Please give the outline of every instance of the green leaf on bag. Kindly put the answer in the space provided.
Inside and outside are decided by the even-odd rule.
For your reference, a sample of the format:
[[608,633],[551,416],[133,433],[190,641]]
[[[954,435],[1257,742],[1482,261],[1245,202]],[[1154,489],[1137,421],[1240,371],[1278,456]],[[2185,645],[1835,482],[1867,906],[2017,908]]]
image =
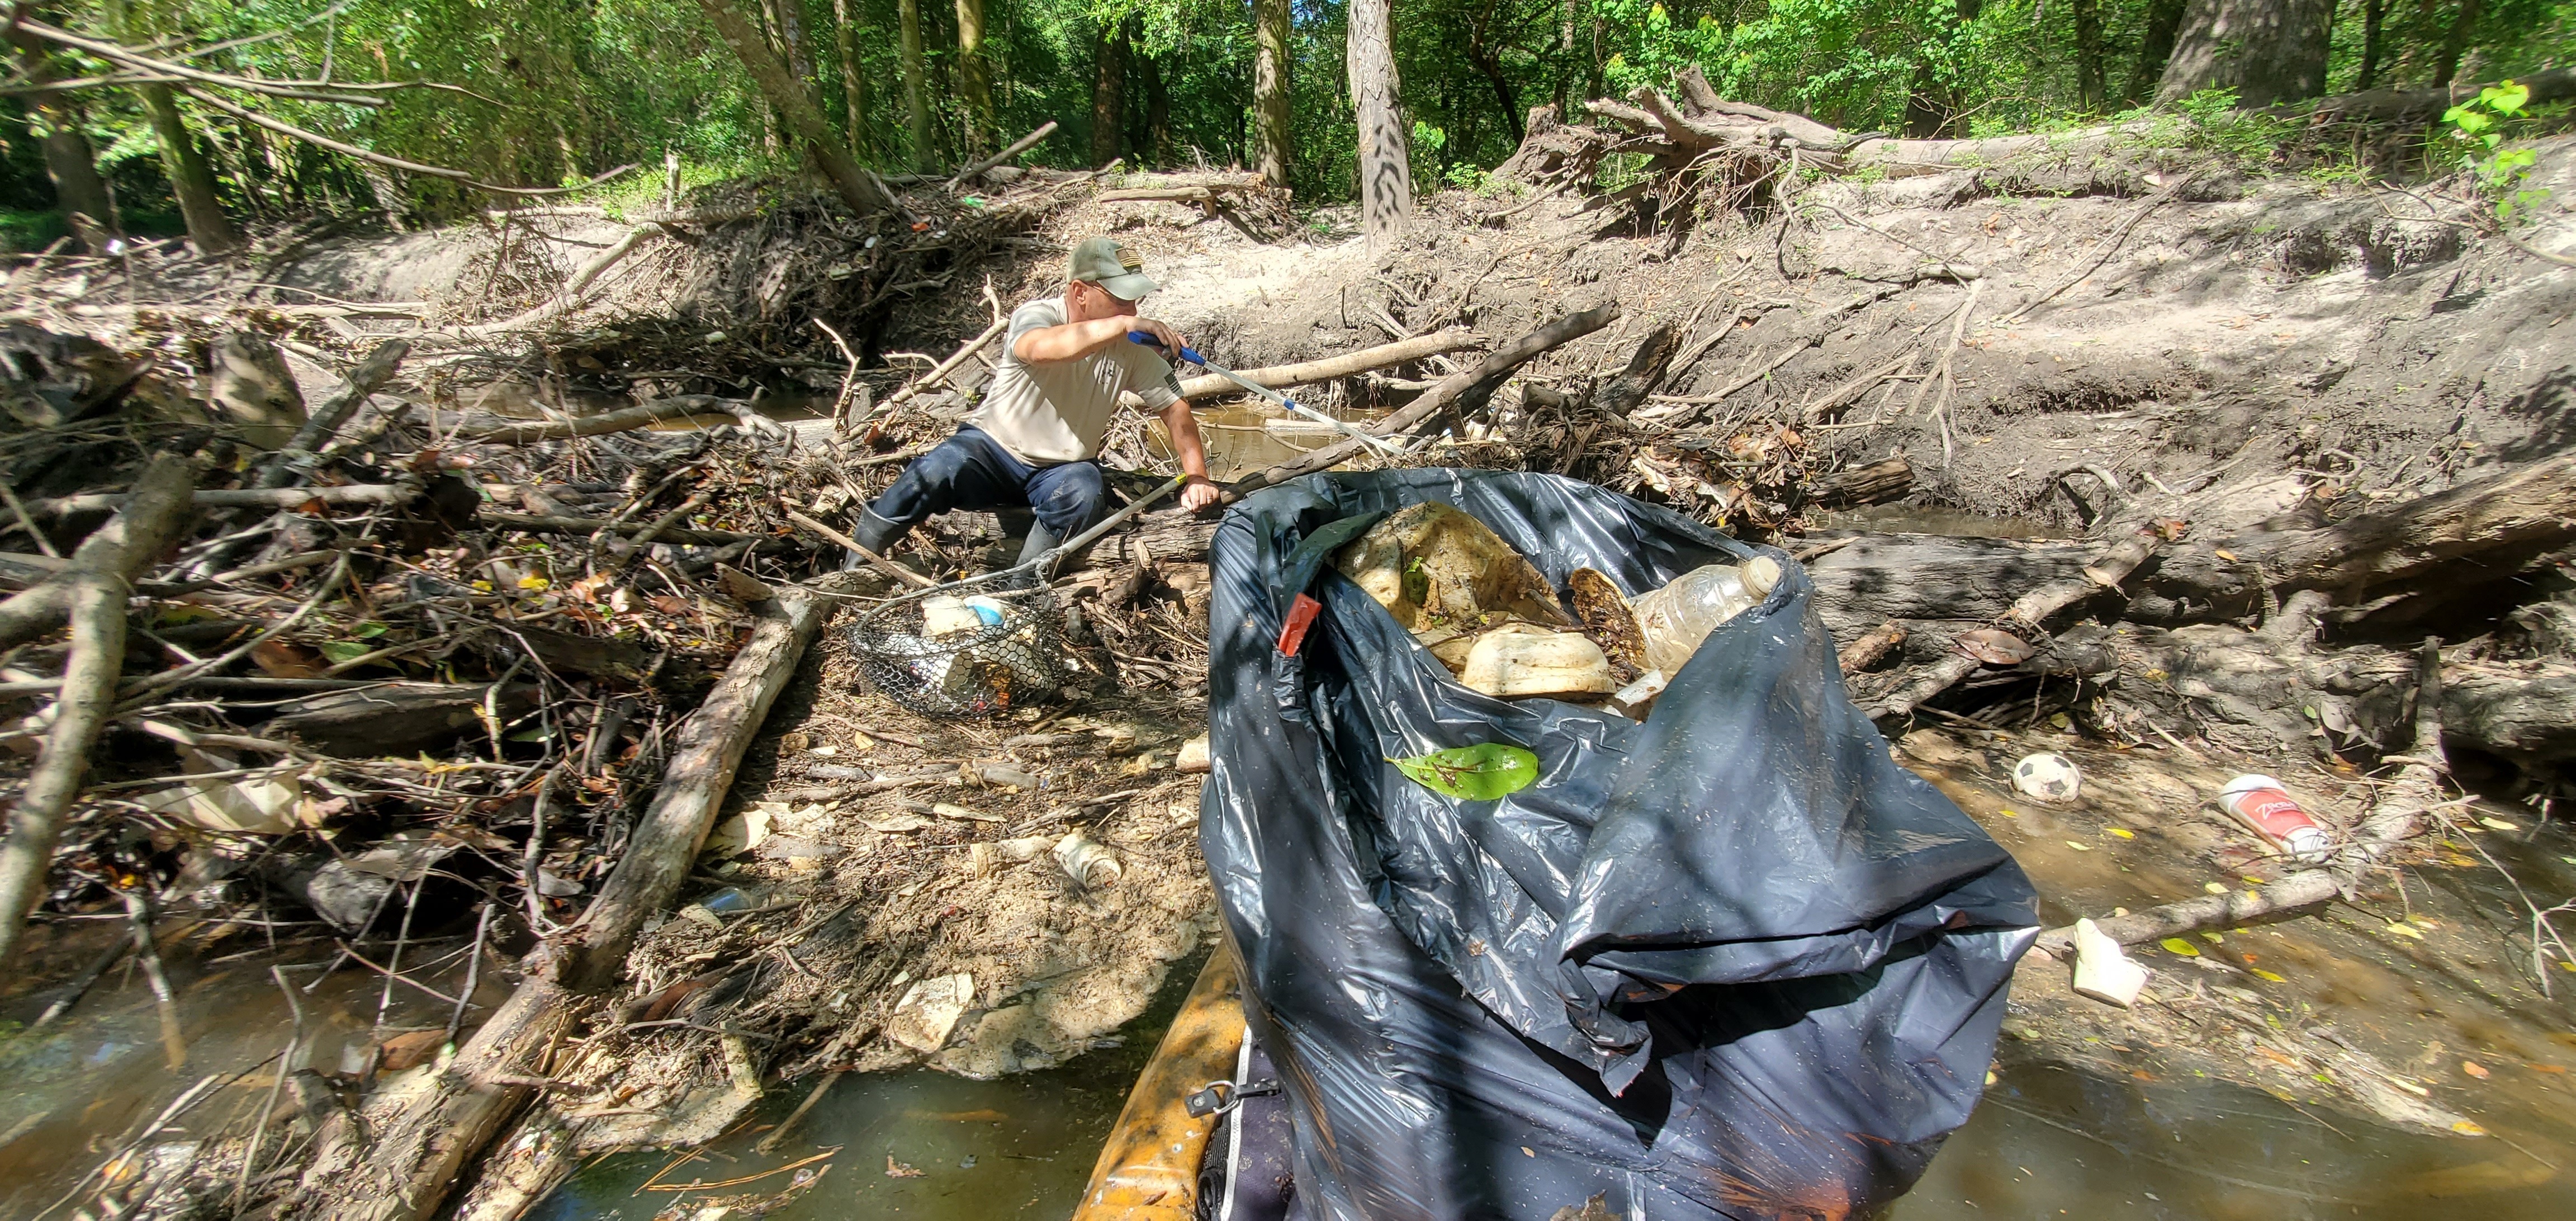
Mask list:
[[1442,795],[1469,800],[1495,800],[1526,787],[1539,777],[1538,757],[1527,749],[1503,743],[1485,743],[1472,746],[1453,748],[1411,758],[1388,760],[1408,777]]

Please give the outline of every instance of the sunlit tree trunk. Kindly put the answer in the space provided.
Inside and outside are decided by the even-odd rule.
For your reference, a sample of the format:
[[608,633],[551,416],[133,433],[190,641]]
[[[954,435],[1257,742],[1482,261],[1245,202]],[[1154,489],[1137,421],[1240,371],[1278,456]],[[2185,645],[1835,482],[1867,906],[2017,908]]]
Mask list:
[[2142,32],[2140,49],[2133,65],[2123,99],[2130,105],[2141,105],[2151,98],[2173,51],[2178,30],[2185,11],[2187,0],[2149,0]]
[[1287,186],[1291,159],[1290,38],[1292,33],[1290,0],[1254,0],[1257,51],[1254,78],[1256,129],[1255,169],[1273,186]]
[[1358,127],[1358,163],[1364,230],[1373,249],[1385,249],[1402,229],[1412,210],[1408,139],[1398,101],[1399,83],[1391,48],[1389,0],[1351,0],[1347,10],[1346,66]]
[[967,142],[969,156],[979,156],[991,147],[994,118],[991,95],[989,63],[984,52],[984,20],[983,0],[955,0],[958,34],[958,70],[961,100],[966,113]]
[[[241,235],[234,230],[215,191],[215,174],[179,112],[179,103],[168,85],[138,85],[133,92],[143,100],[143,113],[161,147],[161,173],[170,179],[170,196],[179,201],[179,217],[188,224],[188,240],[200,254],[221,254],[241,245]],[[101,7],[110,26],[128,43],[149,43],[156,32],[122,0],[109,0]]]
[[2462,0],[2440,50],[2431,85],[2437,88],[2448,88],[2456,76],[2460,63],[2485,7],[2484,0]]
[[786,63],[797,79],[810,85],[818,79],[807,38],[804,22],[803,0],[778,0],[777,34]]
[[2159,103],[2174,103],[2206,89],[2234,88],[2239,105],[2257,107],[2322,95],[2336,0],[2190,0],[2156,96]]
[[2106,79],[2100,0],[2070,0],[2077,52],[2077,82],[2080,107],[2088,112],[2100,112],[2105,105]]
[[239,248],[242,239],[222,209],[213,172],[182,117],[171,90],[167,86],[149,85],[138,88],[159,142],[165,171],[180,207],[190,241],[202,256],[220,254]]
[[928,172],[935,164],[919,5],[919,0],[899,0],[900,47],[901,65],[909,123],[912,162],[917,170]]
[[[147,84],[136,89],[157,139],[166,176],[179,207],[191,242],[202,255],[220,254],[238,247],[241,238],[221,209],[214,176],[203,153],[188,130],[169,85]],[[109,25],[128,44],[148,44],[157,32],[123,0],[109,0],[101,7]]]
[[103,178],[98,174],[91,146],[81,129],[79,114],[68,94],[42,87],[56,78],[50,57],[26,35],[19,44],[20,65],[30,87],[22,96],[35,120],[34,127],[59,208],[73,234],[90,254],[104,254],[118,232],[111,198]]
[[892,202],[859,169],[843,146],[834,138],[806,83],[796,78],[742,11],[735,7],[735,0],[699,0],[699,5],[728,46],[735,52],[758,88],[800,140],[840,197],[854,210],[864,213],[884,208]]
[[1104,166],[1119,157],[1122,143],[1124,110],[1124,70],[1127,48],[1126,34],[1123,22],[1113,20],[1102,23],[1095,46],[1095,69],[1092,104],[1091,160],[1095,166]]
[[845,109],[847,139],[854,155],[864,161],[871,158],[872,143],[868,127],[870,104],[868,81],[860,72],[856,46],[856,24],[850,9],[850,0],[833,0],[835,21],[835,41]]

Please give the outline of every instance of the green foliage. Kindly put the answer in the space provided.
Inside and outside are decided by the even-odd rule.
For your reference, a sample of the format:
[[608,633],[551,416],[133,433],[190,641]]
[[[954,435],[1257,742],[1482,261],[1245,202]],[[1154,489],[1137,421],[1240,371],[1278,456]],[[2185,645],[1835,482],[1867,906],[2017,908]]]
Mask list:
[[2522,187],[2536,164],[2536,153],[2530,148],[2504,148],[2506,124],[2526,116],[2531,95],[2528,87],[2510,80],[2483,88],[2477,97],[2450,108],[2442,117],[2450,127],[2448,138],[2458,153],[2462,169],[2471,174],[2482,194],[2490,201],[2498,224],[2508,224],[2548,197],[2549,191]]
[[[2237,112],[2223,94],[2202,94],[2165,111],[2142,110],[2162,65],[2141,61],[2151,0],[2100,0],[2103,100],[2082,104],[2071,5],[2034,0],[1393,0],[1395,50],[1418,187],[1483,189],[1485,171],[1514,150],[1528,110],[1543,103],[1580,122],[1584,100],[1661,86],[1693,64],[1727,97],[1808,114],[1849,131],[1958,136],[2061,130],[2117,116],[2149,130],[2138,138],[2217,154],[2246,167],[2301,168],[2278,151],[2300,135],[2289,122]],[[213,70],[352,83],[438,81],[470,92],[402,90],[379,110],[284,98],[258,102],[266,113],[352,144],[514,185],[562,186],[632,161],[645,167],[596,194],[613,209],[659,201],[663,155],[677,152],[690,186],[737,175],[793,176],[802,158],[692,0],[356,0],[327,17],[328,0],[56,0],[39,11],[90,34],[193,44],[278,34],[204,57]],[[1246,0],[983,0],[994,130],[971,133],[960,99],[953,4],[921,0],[933,147],[915,151],[904,108],[896,0],[728,0],[776,35],[838,136],[864,163],[893,172],[925,159],[947,166],[1053,119],[1061,126],[1028,160],[1063,167],[1090,163],[1098,59],[1123,31],[1125,89],[1113,142],[1130,165],[1163,168],[1250,161],[1254,40]],[[430,216],[453,214],[489,202],[430,177],[379,173],[183,100],[185,115],[206,140],[228,210],[254,217],[390,204]],[[1343,62],[1347,0],[1296,3],[1289,50],[1293,184],[1301,206],[1344,201],[1354,195],[1354,127]],[[130,89],[92,89],[80,95],[87,133],[129,229],[176,227],[156,141]],[[2487,0],[2468,35],[2456,77],[2464,83],[2565,62],[2576,49],[2576,0]],[[2461,7],[2384,4],[2385,26],[2369,54],[2375,87],[2423,88],[2435,80]],[[2500,126],[2524,131],[2541,107],[2503,113],[2485,100],[2453,112],[2435,153],[2476,163],[2502,217],[2528,209],[2516,150],[2480,143]],[[41,211],[52,198],[21,102],[0,97],[0,209]],[[2358,88],[2364,56],[2363,4],[2337,10],[2329,87]],[[46,221],[0,219],[8,241],[25,248],[59,233]],[[65,54],[64,75],[96,75],[106,64]],[[2317,173],[2357,176],[2356,156]],[[2492,125],[2463,132],[2462,113]]]
[[2196,92],[2178,103],[2188,127],[2184,146],[2217,153],[2244,166],[2256,166],[2268,161],[2295,128],[2291,123],[2262,113],[2237,109],[2237,93],[2231,89],[2209,89]]
[[1538,779],[1539,761],[1534,753],[1524,748],[1504,743],[1483,743],[1471,746],[1452,748],[1416,757],[1388,760],[1410,779],[1446,796],[1464,800],[1497,800],[1530,785]]

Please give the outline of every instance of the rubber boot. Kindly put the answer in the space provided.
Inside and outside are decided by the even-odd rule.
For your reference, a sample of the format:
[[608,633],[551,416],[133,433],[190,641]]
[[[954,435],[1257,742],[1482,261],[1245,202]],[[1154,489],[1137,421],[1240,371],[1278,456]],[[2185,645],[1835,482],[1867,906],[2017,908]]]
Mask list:
[[[882,557],[891,560],[890,549],[910,531],[911,527],[893,522],[863,508],[850,533],[851,539]],[[869,567],[869,561],[853,549],[845,555],[843,570],[856,570]]]
[[[1056,546],[1059,540],[1042,522],[1033,521],[1016,564],[1027,565],[1039,559]],[[1036,567],[1011,577],[1005,587],[1013,589],[1030,589],[1041,585],[1052,574]]]

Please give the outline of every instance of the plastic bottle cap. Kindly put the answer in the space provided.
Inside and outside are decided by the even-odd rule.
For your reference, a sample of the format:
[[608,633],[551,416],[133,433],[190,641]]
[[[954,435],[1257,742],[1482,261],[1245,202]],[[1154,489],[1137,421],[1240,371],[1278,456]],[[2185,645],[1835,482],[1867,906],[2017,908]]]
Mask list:
[[1765,598],[1779,583],[1784,573],[1779,562],[1767,556],[1757,556],[1739,565],[1739,578],[1747,592],[1757,600]]

